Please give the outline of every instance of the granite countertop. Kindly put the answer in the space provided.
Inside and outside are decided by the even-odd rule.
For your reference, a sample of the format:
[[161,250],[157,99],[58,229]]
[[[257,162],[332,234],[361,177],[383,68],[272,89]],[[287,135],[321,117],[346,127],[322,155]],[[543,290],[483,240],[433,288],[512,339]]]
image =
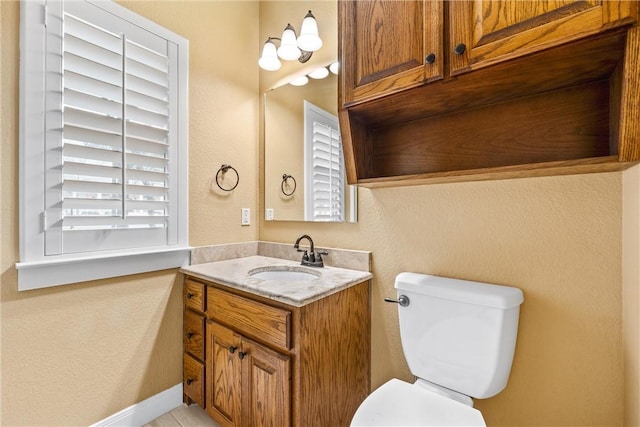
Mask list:
[[[257,255],[220,261],[211,262],[183,267],[179,270],[185,274],[202,279],[212,281],[236,289],[251,293],[294,306],[300,307],[349,287],[370,279],[372,276],[371,272],[326,266],[322,268],[301,266],[299,262]],[[310,272],[318,278],[297,280],[285,280],[261,279],[251,276],[248,272],[257,270],[266,271],[275,267],[285,270]]]

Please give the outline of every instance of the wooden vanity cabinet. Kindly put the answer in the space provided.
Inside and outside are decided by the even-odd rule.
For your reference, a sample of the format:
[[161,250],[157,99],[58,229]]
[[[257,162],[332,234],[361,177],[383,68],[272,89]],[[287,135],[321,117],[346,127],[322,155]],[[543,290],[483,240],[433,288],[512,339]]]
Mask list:
[[369,281],[364,282],[300,307],[286,304],[215,283],[186,276],[186,282],[200,283],[205,287],[206,305],[204,404],[207,413],[222,426],[348,426],[353,415],[370,390],[370,322]]
[[639,31],[637,25],[639,3],[634,1],[544,1],[494,0],[454,1],[352,1],[339,1],[338,15],[340,75],[339,94],[339,116],[348,183],[376,187],[611,171],[622,170],[640,159],[640,110]]

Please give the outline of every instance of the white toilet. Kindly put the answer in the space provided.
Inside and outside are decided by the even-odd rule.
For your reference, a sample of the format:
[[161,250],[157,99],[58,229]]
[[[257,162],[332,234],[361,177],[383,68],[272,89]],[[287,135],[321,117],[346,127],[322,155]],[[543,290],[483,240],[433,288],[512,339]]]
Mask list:
[[473,408],[472,398],[490,398],[505,389],[510,372],[516,343],[520,304],[524,301],[522,291],[518,288],[412,273],[400,273],[394,282],[398,294],[399,324],[403,350],[410,370],[418,379],[412,384],[396,379],[388,381],[368,396],[355,413],[350,426],[486,426],[480,411]]

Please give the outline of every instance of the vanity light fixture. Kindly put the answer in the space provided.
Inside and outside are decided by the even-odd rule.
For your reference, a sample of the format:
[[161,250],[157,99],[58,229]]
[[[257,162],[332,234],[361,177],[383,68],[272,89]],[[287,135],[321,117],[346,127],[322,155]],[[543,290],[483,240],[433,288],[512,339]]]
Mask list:
[[[281,38],[273,37],[269,37],[265,43],[258,63],[261,68],[271,72],[277,70],[282,66],[279,59],[288,60],[297,60],[302,63],[307,62],[311,57],[314,51],[320,49],[323,43],[321,38],[319,37],[317,23],[310,9],[304,18],[302,25],[300,36],[296,36],[295,28],[290,24],[287,24],[282,34]],[[280,46],[276,49],[275,40],[280,41]]]

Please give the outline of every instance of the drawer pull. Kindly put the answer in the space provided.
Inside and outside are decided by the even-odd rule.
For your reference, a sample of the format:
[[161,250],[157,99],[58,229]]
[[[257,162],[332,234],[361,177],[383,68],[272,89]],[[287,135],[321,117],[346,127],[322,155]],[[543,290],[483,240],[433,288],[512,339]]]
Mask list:
[[191,385],[192,384],[194,380],[190,378],[186,380],[186,384],[189,385]]
[[239,359],[242,359],[240,360],[244,359],[247,354],[246,352],[240,351],[239,354]]
[[196,294],[190,292],[186,294],[187,298],[188,299],[192,299],[195,295]]
[[228,349],[229,353],[232,354],[236,351],[237,347],[233,346],[230,346]]

